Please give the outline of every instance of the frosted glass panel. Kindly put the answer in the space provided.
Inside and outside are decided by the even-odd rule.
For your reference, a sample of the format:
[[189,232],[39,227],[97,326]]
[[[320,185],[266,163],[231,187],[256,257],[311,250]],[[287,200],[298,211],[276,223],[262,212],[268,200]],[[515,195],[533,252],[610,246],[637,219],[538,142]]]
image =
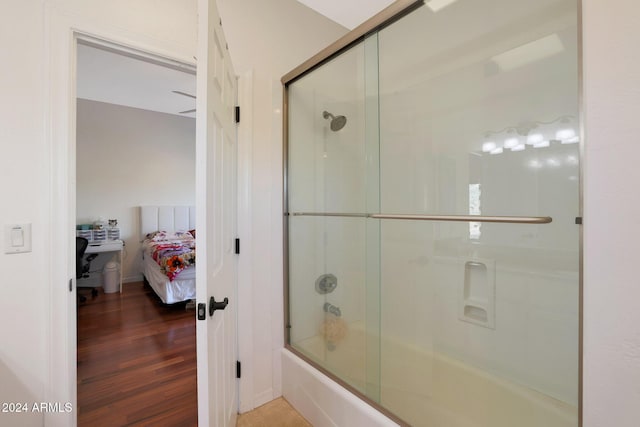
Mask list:
[[[379,208],[378,150],[377,37],[373,36],[290,84],[288,88],[288,209],[291,214],[288,221],[289,247],[289,329],[291,346],[362,393],[374,399],[379,399],[379,321],[380,317],[379,276],[379,226],[366,220],[364,213]],[[321,216],[325,213],[347,215],[343,217]]]
[[289,210],[301,212],[365,212],[365,145],[364,141],[365,121],[364,46],[360,44],[289,86],[288,92],[289,114],[289,172]]
[[[289,222],[289,233],[296,238],[290,240],[289,255],[290,308],[290,341],[293,346],[307,356],[364,393],[366,386],[366,350],[367,346],[366,323],[366,220],[358,218],[294,217]],[[324,294],[321,286],[330,282],[334,283],[333,289]]]
[[[475,243],[459,237],[469,231],[466,223],[382,221],[381,232],[381,404],[414,426],[576,426],[578,398],[578,317],[579,302],[577,238],[572,249],[540,249]],[[505,240],[517,240],[523,228],[534,231],[547,225],[492,224],[493,232],[502,234]]]
[[[459,0],[435,13],[430,7],[423,7],[379,33],[380,58],[381,172],[381,211],[444,214],[469,214],[469,184],[481,184],[482,198],[480,209],[481,215],[563,215],[562,221],[575,214],[577,208],[578,110],[576,1],[489,0],[480,2]],[[560,178],[550,187],[548,175],[561,170],[572,170],[570,182]],[[500,164],[500,171],[493,169],[490,164]]]
[[382,221],[380,245],[381,327],[380,404],[414,426],[578,426],[579,296],[579,226],[574,224],[579,212],[579,152],[577,30],[575,1],[488,0],[483,2],[458,0],[441,9],[425,6],[379,32],[380,212],[435,215],[550,216],[553,222],[544,225],[484,223]]

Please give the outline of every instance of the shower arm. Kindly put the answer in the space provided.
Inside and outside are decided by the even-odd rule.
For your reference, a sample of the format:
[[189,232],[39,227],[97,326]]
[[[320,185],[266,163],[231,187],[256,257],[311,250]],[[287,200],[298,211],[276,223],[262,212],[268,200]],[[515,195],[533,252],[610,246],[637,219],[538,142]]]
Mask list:
[[546,224],[552,222],[552,218],[547,216],[536,217],[518,216],[491,216],[469,215],[420,215],[398,214],[378,214],[356,213],[321,213],[299,212],[285,213],[286,216],[314,216],[337,217],[358,217],[378,219],[407,220],[436,221],[473,222],[509,223],[530,224]]

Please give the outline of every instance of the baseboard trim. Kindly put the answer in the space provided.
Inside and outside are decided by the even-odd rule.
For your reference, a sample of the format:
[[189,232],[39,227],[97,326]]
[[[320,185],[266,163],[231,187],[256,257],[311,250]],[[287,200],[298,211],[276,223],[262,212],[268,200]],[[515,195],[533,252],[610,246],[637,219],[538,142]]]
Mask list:
[[256,408],[265,404],[275,399],[277,397],[274,397],[272,389],[268,389],[263,392],[260,393],[254,397],[254,408]]
[[135,282],[139,282],[143,281],[143,275],[141,274],[137,274],[139,275],[123,277],[123,284]]

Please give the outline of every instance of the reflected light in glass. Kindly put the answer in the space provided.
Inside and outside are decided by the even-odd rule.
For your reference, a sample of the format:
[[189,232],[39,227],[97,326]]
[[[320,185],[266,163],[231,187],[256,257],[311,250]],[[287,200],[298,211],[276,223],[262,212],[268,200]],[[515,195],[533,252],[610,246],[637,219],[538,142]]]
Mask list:
[[538,133],[534,134],[532,134],[527,137],[527,144],[532,145],[534,145],[543,141],[544,141],[544,137],[542,134]]
[[495,154],[499,154],[503,153],[503,149],[501,146],[490,151],[490,154],[495,155]]
[[561,141],[563,141],[571,139],[575,137],[575,133],[574,129],[570,128],[565,128],[567,129],[561,129],[556,132],[556,138]]
[[[480,182],[475,184],[469,184],[469,215],[481,215],[481,186]],[[469,222],[469,238],[475,240],[480,239],[481,235],[481,222]]]
[[505,140],[504,144],[504,148],[511,149],[519,145],[519,140],[516,138],[509,138]]
[[577,143],[579,142],[579,138],[578,136],[574,136],[574,137],[566,139],[567,140],[561,140],[561,143],[564,144],[572,144]]
[[546,160],[546,164],[551,167],[556,167],[560,166],[560,162],[558,159],[554,158],[550,158]]
[[575,165],[578,164],[578,160],[576,156],[573,156],[571,155],[567,157],[567,164],[571,165]]
[[531,160],[528,164],[529,167],[535,169],[539,169],[543,167],[543,164],[538,160]]
[[482,151],[485,152],[490,152],[496,149],[497,146],[495,142],[484,142],[482,146]]
[[426,2],[426,4],[433,12],[437,12],[456,2],[458,0],[431,0]]
[[522,151],[525,150],[525,146],[523,143],[512,148],[511,149],[512,152]]
[[535,148],[542,148],[549,147],[550,145],[550,141],[546,140],[537,143],[532,146]]
[[550,35],[523,45],[502,53],[491,58],[500,68],[503,71],[509,71],[564,51],[564,46],[558,35],[555,33]]

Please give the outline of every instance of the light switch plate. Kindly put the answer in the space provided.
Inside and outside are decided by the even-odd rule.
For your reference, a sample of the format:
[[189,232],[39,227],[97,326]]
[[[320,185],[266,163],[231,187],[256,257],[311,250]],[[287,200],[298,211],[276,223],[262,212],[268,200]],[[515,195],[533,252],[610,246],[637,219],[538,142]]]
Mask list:
[[25,223],[23,224],[13,224],[5,225],[4,235],[5,247],[5,253],[8,254],[31,252],[32,248],[31,229],[31,223]]

